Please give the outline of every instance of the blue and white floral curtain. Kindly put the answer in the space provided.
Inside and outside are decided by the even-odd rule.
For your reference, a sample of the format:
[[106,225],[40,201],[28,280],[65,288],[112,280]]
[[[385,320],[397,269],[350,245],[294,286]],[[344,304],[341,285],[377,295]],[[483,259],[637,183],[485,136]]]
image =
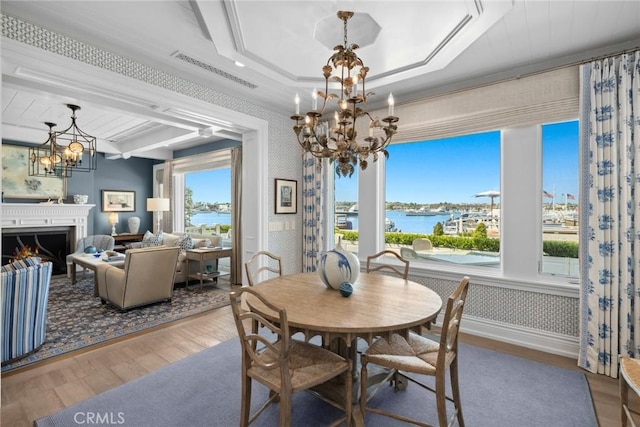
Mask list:
[[303,188],[302,192],[303,222],[303,272],[315,272],[320,254],[333,244],[333,232],[328,232],[333,226],[333,221],[330,221],[333,210],[333,170],[326,159],[321,162],[309,153],[303,153]]
[[582,259],[581,310],[581,328],[579,366],[592,372],[618,377],[618,355],[640,358],[640,170],[636,170],[635,158],[640,159],[640,51],[591,62],[582,66],[583,102],[582,122],[583,172],[582,186],[585,194],[582,217],[586,224],[581,242]]

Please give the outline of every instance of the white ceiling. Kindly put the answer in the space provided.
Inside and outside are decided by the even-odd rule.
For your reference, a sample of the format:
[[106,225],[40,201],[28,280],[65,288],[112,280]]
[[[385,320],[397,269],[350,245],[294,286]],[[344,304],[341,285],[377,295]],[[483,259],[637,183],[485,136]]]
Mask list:
[[[303,111],[311,106],[312,88],[323,89],[322,69],[331,53],[329,46],[342,44],[342,22],[335,16],[338,10],[353,10],[356,14],[349,22],[349,43],[360,44],[359,56],[370,69],[366,89],[376,93],[369,107],[382,108],[390,91],[399,105],[419,98],[581,61],[597,56],[640,46],[640,1],[488,0],[407,1],[358,0],[304,1],[193,0],[189,1],[2,1],[2,13],[40,26],[212,88],[220,92],[291,116],[294,97],[299,92]],[[68,125],[71,112],[64,104],[79,104],[78,124],[83,130],[98,137],[100,146],[114,157],[131,155],[155,158],[171,158],[171,151],[225,138],[237,139],[243,129],[213,119],[197,120],[187,114],[129,107],[131,103],[105,99],[96,88],[62,91],[34,73],[20,73],[20,56],[8,48],[3,38],[2,137],[42,144],[46,139],[45,120],[59,123],[58,131]],[[235,60],[247,66],[236,67]]]

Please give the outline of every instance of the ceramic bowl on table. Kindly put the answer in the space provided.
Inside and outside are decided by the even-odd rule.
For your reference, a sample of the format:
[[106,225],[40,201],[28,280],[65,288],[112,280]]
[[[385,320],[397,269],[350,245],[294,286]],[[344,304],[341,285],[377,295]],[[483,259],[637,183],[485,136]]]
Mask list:
[[73,200],[75,204],[86,204],[88,201],[88,195],[84,195],[76,194],[77,195],[73,195]]

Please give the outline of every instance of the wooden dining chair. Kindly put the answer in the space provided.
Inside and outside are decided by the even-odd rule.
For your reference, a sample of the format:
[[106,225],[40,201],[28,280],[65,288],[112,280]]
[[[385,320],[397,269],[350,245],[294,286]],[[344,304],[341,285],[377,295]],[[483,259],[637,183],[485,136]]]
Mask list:
[[[458,382],[458,370],[457,357],[459,328],[469,286],[469,277],[464,277],[448,299],[439,342],[433,341],[410,331],[407,339],[398,334],[391,335],[389,339],[381,338],[375,341],[361,357],[361,389],[360,404],[362,413],[366,417],[367,411],[418,425],[428,425],[423,422],[367,405],[382,385],[390,379],[398,391],[407,380],[415,383],[425,389],[435,393],[439,427],[448,426],[456,417],[459,426],[464,427]],[[369,362],[389,369],[387,379],[381,382],[368,393],[368,367]],[[435,376],[435,389],[420,382],[415,378],[408,375],[409,373]],[[446,396],[446,373],[449,369],[452,397]],[[447,418],[446,400],[454,403],[454,414]]]
[[[408,275],[409,267],[409,261],[403,258],[395,252],[391,250],[384,250],[373,255],[367,256],[367,264],[366,269],[367,273],[384,270],[390,271],[398,275],[404,279],[407,279]],[[372,263],[380,258],[386,257],[385,256],[395,257],[400,263],[404,265],[404,268],[402,269],[395,265],[391,264],[382,263],[374,266]]]
[[[340,375],[344,378],[344,400],[341,404],[325,399],[321,400],[345,411],[345,418],[336,421],[335,425],[344,421],[350,427],[352,402],[352,361],[326,349],[303,341],[291,339],[286,310],[273,305],[252,288],[245,287],[230,293],[231,306],[242,348],[242,394],[240,427],[246,427],[270,405],[279,400],[280,427],[291,425],[292,401],[293,393],[311,388]],[[251,416],[251,400],[252,379],[271,389],[270,398]],[[251,295],[270,310],[278,320],[273,322],[252,311],[243,311],[240,306],[242,298]],[[254,330],[247,330],[247,323],[258,323],[270,330],[271,334],[259,334]]]
[[636,427],[636,424],[632,415],[638,416],[640,414],[637,410],[630,408],[629,401],[629,389],[633,390],[637,396],[640,396],[640,359],[625,357],[620,358],[620,369],[619,382],[621,406],[621,426],[626,427],[629,423],[632,427]]
[[281,258],[268,251],[257,251],[245,264],[245,269],[249,286],[256,284],[259,276],[263,271],[265,271],[281,276],[282,274],[282,263]]
[[[367,257],[366,271],[369,273],[377,271],[388,271],[406,280],[408,277],[409,265],[409,261],[405,259],[392,250],[384,250]],[[373,265],[374,262],[386,256],[395,257],[398,261],[404,265],[403,269],[395,265],[382,263],[381,264]],[[430,329],[430,322],[424,326]],[[359,354],[363,351],[359,350]]]

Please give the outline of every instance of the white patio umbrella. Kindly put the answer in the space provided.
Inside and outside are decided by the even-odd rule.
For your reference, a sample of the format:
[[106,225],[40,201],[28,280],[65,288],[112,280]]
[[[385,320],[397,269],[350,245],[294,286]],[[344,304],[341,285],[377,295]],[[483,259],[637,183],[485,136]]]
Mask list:
[[493,214],[494,200],[495,198],[500,197],[500,192],[496,190],[491,190],[487,191],[475,194],[475,197],[489,197],[490,199],[490,214],[493,218]]

